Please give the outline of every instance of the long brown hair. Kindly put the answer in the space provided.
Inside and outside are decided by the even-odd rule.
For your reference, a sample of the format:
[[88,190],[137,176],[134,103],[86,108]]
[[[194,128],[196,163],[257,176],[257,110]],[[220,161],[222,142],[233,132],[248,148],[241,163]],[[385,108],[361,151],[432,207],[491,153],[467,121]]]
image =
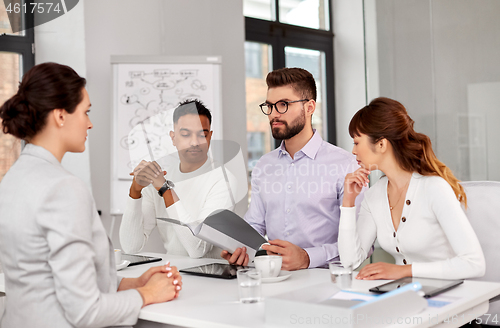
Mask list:
[[397,101],[382,96],[371,101],[370,104],[359,110],[352,119],[349,125],[349,133],[351,137],[358,136],[361,134],[369,135],[370,141],[374,144],[385,138],[391,143],[394,153],[397,162],[402,169],[409,172],[417,172],[422,175],[434,175],[439,176],[446,180],[452,188],[458,200],[467,206],[467,198],[463,188],[452,172],[445,164],[438,160],[432,148],[431,141],[427,135],[421,133],[417,133],[413,128],[414,122],[409,116],[405,107]]

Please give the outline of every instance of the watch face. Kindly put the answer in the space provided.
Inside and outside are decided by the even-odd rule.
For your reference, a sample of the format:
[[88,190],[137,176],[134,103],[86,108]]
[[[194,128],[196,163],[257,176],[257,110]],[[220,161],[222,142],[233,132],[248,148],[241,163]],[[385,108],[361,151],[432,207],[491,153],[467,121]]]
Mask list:
[[166,191],[171,189],[175,187],[174,183],[172,181],[168,180],[166,180],[163,185],[158,191],[158,195],[159,194],[161,198]]

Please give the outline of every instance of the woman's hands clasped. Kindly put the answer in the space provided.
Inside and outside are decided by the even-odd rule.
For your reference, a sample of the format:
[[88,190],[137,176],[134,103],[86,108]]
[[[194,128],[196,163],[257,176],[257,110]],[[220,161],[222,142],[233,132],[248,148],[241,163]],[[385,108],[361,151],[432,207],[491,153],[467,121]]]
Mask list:
[[170,267],[168,261],[167,264],[163,266],[153,267],[148,270],[138,278],[136,278],[136,288],[142,296],[144,302],[143,306],[151,304],[169,301],[178,297],[182,287],[182,278],[175,266]]
[[346,175],[344,184],[343,207],[351,207],[355,206],[355,200],[357,196],[362,192],[363,187],[368,186],[369,180],[368,176],[370,173],[370,171],[364,168],[359,168],[354,172]]

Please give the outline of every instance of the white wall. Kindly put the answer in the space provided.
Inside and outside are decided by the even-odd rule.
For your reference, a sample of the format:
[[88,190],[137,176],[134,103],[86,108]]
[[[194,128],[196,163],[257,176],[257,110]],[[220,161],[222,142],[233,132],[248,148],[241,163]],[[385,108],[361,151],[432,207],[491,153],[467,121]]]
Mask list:
[[[498,109],[496,89],[484,88],[480,93],[476,87],[500,82],[500,67],[497,62],[500,57],[500,21],[497,16],[500,11],[500,0],[431,0],[427,1],[415,0],[375,0],[377,21],[379,89],[381,95],[399,100],[406,106],[415,123],[415,129],[426,134],[431,138],[436,155],[462,180],[500,180],[500,174],[488,169],[500,155],[499,147],[485,148],[487,143],[493,143],[494,135],[484,132],[499,124]],[[485,139],[478,143],[482,146],[472,145],[471,140],[484,133]],[[485,105],[484,99],[489,99],[489,103]],[[473,99],[469,98],[481,94]]]
[[336,114],[337,145],[345,149],[350,152],[352,149],[352,139],[348,133],[348,129],[349,123],[353,115],[360,109],[366,105],[364,50],[363,9],[363,0],[332,0],[333,11],[334,51],[335,82]]
[[[110,155],[112,93],[110,55],[154,55],[185,56],[222,55],[222,94],[223,134],[225,139],[239,142],[246,157],[245,81],[244,54],[244,25],[242,0],[212,0],[208,1],[192,0],[151,0],[147,1],[131,0],[85,0],[85,49],[89,95],[93,105],[92,116],[94,128],[90,136],[92,184],[98,209],[103,211],[103,221],[106,226],[110,227]],[[112,235],[113,243],[118,246],[117,226]],[[243,202],[237,210],[244,214],[247,204]]]
[[[84,2],[80,1],[72,10],[56,19],[36,27],[35,28],[35,56],[36,64],[47,62],[55,62],[70,66],[81,76],[86,77],[85,45],[84,26]],[[62,164],[66,169],[86,182],[90,189],[91,186],[91,179],[89,159],[89,142],[86,142],[86,151],[83,153],[67,153],[63,159]]]
[[466,149],[471,155],[469,158],[470,176],[470,180],[480,181],[487,180],[493,180],[500,181],[500,173],[498,170],[498,164],[500,161],[500,153],[497,141],[500,140],[500,108],[500,82],[488,82],[484,83],[473,83],[468,85],[468,91],[467,95],[468,103],[466,116],[468,119],[468,131],[467,139],[462,141],[460,146]]
[[435,103],[432,51],[432,27],[430,13],[430,1],[409,0],[401,2],[390,0],[376,0],[376,18],[378,33],[378,56],[380,80],[379,88],[381,94],[373,96],[384,96],[396,99],[406,105],[416,123],[415,127],[418,131],[426,134],[434,141],[436,140],[435,115]]

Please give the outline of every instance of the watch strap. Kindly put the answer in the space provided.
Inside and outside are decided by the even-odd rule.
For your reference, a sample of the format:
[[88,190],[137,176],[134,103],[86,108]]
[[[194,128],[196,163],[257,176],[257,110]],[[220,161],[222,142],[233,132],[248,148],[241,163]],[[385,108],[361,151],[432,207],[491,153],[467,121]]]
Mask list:
[[159,196],[162,197],[163,197],[163,194],[168,190],[172,189],[174,185],[173,184],[171,181],[167,180],[166,180],[162,186],[158,191]]

